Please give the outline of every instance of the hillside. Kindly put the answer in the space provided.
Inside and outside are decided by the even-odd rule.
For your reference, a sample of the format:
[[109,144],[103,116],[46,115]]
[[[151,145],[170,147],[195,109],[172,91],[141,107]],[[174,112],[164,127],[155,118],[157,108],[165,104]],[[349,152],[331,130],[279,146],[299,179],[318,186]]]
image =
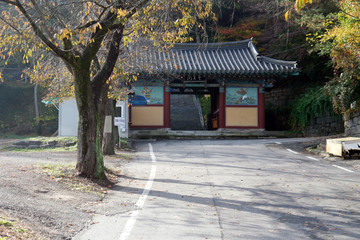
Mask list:
[[57,111],[55,107],[47,107],[41,101],[41,97],[45,92],[40,89],[38,99],[40,118],[36,120],[34,96],[34,85],[25,79],[21,79],[22,70],[24,69],[24,66],[20,64],[11,64],[3,68],[4,78],[4,82],[0,83],[0,136],[13,135],[29,135],[33,134],[46,135],[53,134],[57,129]]

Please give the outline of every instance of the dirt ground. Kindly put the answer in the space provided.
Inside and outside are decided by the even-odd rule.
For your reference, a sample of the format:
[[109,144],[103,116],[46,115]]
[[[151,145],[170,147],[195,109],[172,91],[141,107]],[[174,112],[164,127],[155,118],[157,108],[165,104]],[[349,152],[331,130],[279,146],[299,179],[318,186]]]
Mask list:
[[[76,152],[23,152],[7,151],[1,148],[10,141],[0,140],[0,238],[7,237],[6,239],[69,239],[91,222],[94,206],[101,204],[109,186],[102,186],[82,178],[71,176],[72,172],[64,174],[57,172],[56,166],[70,165],[74,166],[76,161]],[[122,168],[134,154],[130,152],[120,153],[115,156],[105,158],[105,166],[117,172],[119,177]],[[9,222],[14,223],[14,227],[8,228],[5,223]],[[117,181],[116,174],[110,177],[113,182]],[[126,155],[126,157],[122,157],[121,153]],[[53,172],[47,172],[50,168]],[[16,230],[11,232],[11,228]]]

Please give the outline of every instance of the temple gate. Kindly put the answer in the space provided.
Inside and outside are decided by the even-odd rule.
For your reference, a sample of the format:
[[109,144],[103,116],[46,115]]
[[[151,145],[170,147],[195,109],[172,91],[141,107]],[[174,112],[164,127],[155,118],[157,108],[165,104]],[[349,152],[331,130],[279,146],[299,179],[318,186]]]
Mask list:
[[199,44],[190,43],[182,44],[177,44],[172,48],[160,52],[156,49],[147,49],[139,53],[137,57],[132,60],[134,68],[139,76],[139,80],[133,83],[131,87],[135,96],[142,98],[142,101],[134,102],[130,110],[130,129],[157,129],[162,128],[171,129],[170,106],[170,94],[211,94],[211,124],[210,129],[265,129],[265,106],[264,89],[272,86],[276,78],[292,75],[297,75],[299,70],[296,62],[278,60],[259,55],[251,39],[235,42]]

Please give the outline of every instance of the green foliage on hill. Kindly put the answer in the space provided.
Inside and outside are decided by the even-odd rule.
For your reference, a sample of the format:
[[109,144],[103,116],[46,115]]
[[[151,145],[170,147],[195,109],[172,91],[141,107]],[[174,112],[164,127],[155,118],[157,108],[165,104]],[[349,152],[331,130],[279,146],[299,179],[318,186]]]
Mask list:
[[299,128],[304,128],[310,125],[311,122],[314,118],[323,116],[327,114],[331,116],[335,116],[337,115],[333,110],[331,97],[325,93],[324,87],[314,87],[316,88],[311,88],[294,100],[291,105],[292,107],[290,115],[290,123],[294,129]]
[[[6,78],[6,82],[0,84],[0,135],[10,135],[14,134],[19,135],[33,135],[31,134],[49,135],[53,134],[57,129],[57,109],[54,107],[48,107],[41,103],[41,96],[39,96],[39,109],[40,115],[39,119],[36,119],[34,107],[34,86],[31,84]],[[40,125],[36,124],[40,122]]]

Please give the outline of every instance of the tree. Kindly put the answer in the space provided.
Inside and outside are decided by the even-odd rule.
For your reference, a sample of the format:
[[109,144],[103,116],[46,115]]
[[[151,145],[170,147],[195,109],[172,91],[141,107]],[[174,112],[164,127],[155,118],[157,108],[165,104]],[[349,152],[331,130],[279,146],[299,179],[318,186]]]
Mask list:
[[351,108],[351,104],[360,100],[360,31],[360,0],[344,0],[339,2],[339,12],[337,13],[335,21],[328,19],[325,23],[329,28],[327,32],[320,37],[320,46],[326,49],[329,49],[329,54],[336,70],[334,77],[327,85],[327,90],[333,98],[333,104],[339,112],[344,112]]
[[[307,25],[316,30],[313,34],[309,34],[308,39],[313,45],[315,50],[321,55],[330,56],[335,72],[331,80],[327,83],[325,88],[328,94],[332,96],[334,108],[339,112],[345,112],[350,109],[352,104],[360,99],[360,31],[360,0],[343,0],[341,1],[332,1],[336,6],[333,10],[326,15],[313,15],[311,21],[305,21]],[[299,7],[296,9],[300,10],[308,1],[303,1],[297,0]],[[316,24],[313,22],[319,22]]]
[[100,179],[104,177],[104,166],[101,148],[102,144],[102,138],[104,102],[108,95],[110,82],[123,73],[124,67],[120,66],[124,61],[117,61],[126,46],[142,36],[146,37],[159,47],[164,43],[172,43],[176,41],[185,41],[191,27],[196,24],[201,28],[201,23],[197,23],[195,19],[203,19],[211,16],[211,0],[138,0],[134,1],[126,0],[0,0],[2,10],[0,31],[2,38],[0,45],[1,52],[0,56],[5,59],[16,52],[23,52],[25,63],[36,53],[36,63],[30,74],[36,81],[49,83],[62,87],[67,86],[74,91],[79,113],[78,146],[78,159],[76,168],[81,176]]
[[295,0],[295,2],[293,8],[289,10],[285,13],[285,19],[287,20],[291,17],[291,13],[293,9],[297,12],[298,12],[303,8],[307,5],[305,4],[312,4],[313,2],[313,0]]

